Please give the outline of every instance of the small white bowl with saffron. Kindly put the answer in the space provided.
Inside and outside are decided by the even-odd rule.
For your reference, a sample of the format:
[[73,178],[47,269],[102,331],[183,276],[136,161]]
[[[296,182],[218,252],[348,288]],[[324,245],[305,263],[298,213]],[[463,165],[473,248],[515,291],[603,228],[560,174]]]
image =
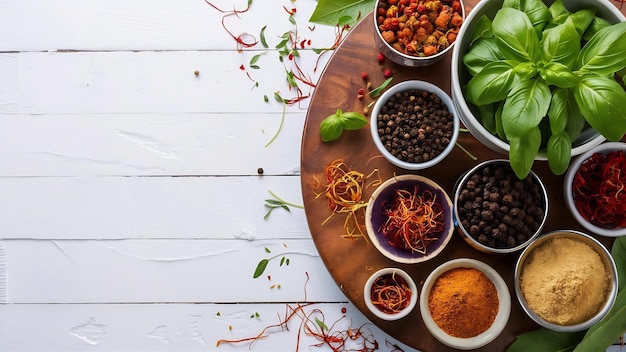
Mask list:
[[398,320],[405,317],[414,309],[417,304],[418,296],[418,289],[414,281],[408,273],[398,268],[383,268],[374,273],[367,281],[364,287],[364,300],[369,310],[376,316],[381,319],[388,321]]
[[443,251],[449,242],[454,230],[452,215],[452,202],[443,188],[432,180],[422,176],[411,174],[393,176],[381,184],[373,193],[367,205],[365,215],[365,224],[368,237],[372,243],[384,256],[398,263],[411,264],[422,262],[433,258]]
[[564,187],[564,196],[567,206],[577,222],[589,232],[608,237],[615,237],[626,235],[626,144],[621,142],[607,142],[597,146],[576,158],[571,164],[565,176]]
[[510,316],[511,306],[510,294],[506,283],[496,270],[485,263],[474,259],[466,258],[457,258],[444,263],[431,272],[425,281],[420,294],[420,310],[423,321],[431,334],[442,343],[450,347],[461,350],[471,350],[487,345],[499,336],[507,324]]

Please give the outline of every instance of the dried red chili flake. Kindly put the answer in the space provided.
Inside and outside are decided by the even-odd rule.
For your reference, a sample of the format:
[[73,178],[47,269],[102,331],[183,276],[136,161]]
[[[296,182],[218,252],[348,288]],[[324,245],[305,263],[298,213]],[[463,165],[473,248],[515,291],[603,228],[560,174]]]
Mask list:
[[574,176],[572,188],[575,207],[583,218],[596,226],[608,229],[621,228],[626,227],[626,157],[623,151],[612,151],[605,154],[595,153],[581,164]]

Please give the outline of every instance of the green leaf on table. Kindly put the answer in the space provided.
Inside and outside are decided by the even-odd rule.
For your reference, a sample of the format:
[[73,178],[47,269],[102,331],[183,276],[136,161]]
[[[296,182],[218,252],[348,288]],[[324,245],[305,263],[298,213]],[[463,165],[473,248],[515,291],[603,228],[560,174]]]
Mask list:
[[266,31],[267,26],[263,26],[260,31],[260,41],[263,47],[265,48],[269,48],[269,46],[266,40],[265,33],[265,29]]
[[616,238],[613,244],[611,252],[612,257],[616,265],[617,270],[618,274],[618,285],[619,283],[618,291],[626,290],[626,236],[621,236]]
[[[367,14],[372,11],[376,2],[375,0],[318,0],[317,4],[312,14],[309,19],[310,22],[334,26],[342,23],[346,23],[352,26]],[[346,21],[347,17],[351,20]]]
[[393,80],[393,76],[388,78],[381,84],[381,85],[373,89],[368,93],[371,98],[375,98],[379,96],[387,87],[391,82]]
[[585,333],[584,331],[575,333],[566,333],[549,330],[550,329],[541,328],[517,336],[515,341],[511,344],[507,350],[507,352],[539,352],[572,351],[581,340]]
[[269,259],[262,259],[258,264],[254,272],[253,277],[253,278],[257,278],[261,276],[267,267],[268,263],[269,263]]

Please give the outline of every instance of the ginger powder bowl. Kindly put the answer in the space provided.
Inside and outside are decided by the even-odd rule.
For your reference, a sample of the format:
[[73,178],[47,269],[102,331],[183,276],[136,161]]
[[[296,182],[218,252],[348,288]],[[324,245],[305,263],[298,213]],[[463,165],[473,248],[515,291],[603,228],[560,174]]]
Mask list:
[[515,288],[517,297],[522,307],[531,319],[541,326],[555,331],[568,332],[581,331],[587,329],[605,316],[614,304],[617,294],[617,270],[611,255],[603,245],[592,237],[581,232],[570,230],[559,230],[541,236],[527,247],[518,258],[515,270]]

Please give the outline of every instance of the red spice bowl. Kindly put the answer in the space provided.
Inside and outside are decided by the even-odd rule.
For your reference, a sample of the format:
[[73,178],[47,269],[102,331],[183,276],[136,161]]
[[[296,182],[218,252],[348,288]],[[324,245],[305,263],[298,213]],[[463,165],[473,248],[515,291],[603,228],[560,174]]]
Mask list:
[[576,158],[571,164],[565,176],[564,187],[564,197],[568,208],[577,221],[581,225],[588,231],[602,236],[615,237],[626,235],[626,144],[621,142],[608,142],[599,145]]
[[398,320],[408,315],[414,308],[417,304],[418,296],[418,289],[414,281],[409,274],[402,270],[397,268],[383,268],[374,273],[367,281],[364,287],[364,300],[369,310],[377,317],[387,321]]
[[366,207],[365,222],[368,237],[373,245],[384,255],[395,262],[408,264],[423,262],[437,256],[448,244],[454,230],[452,215],[452,203],[445,190],[432,180],[422,176],[410,174],[394,176],[381,184],[373,193]]
[[478,260],[466,258],[459,258],[444,263],[431,272],[425,281],[420,294],[420,313],[427,328],[432,335],[442,343],[450,347],[462,350],[474,349],[487,345],[499,336],[506,326],[510,316],[511,304],[510,293],[504,280],[492,267]]

